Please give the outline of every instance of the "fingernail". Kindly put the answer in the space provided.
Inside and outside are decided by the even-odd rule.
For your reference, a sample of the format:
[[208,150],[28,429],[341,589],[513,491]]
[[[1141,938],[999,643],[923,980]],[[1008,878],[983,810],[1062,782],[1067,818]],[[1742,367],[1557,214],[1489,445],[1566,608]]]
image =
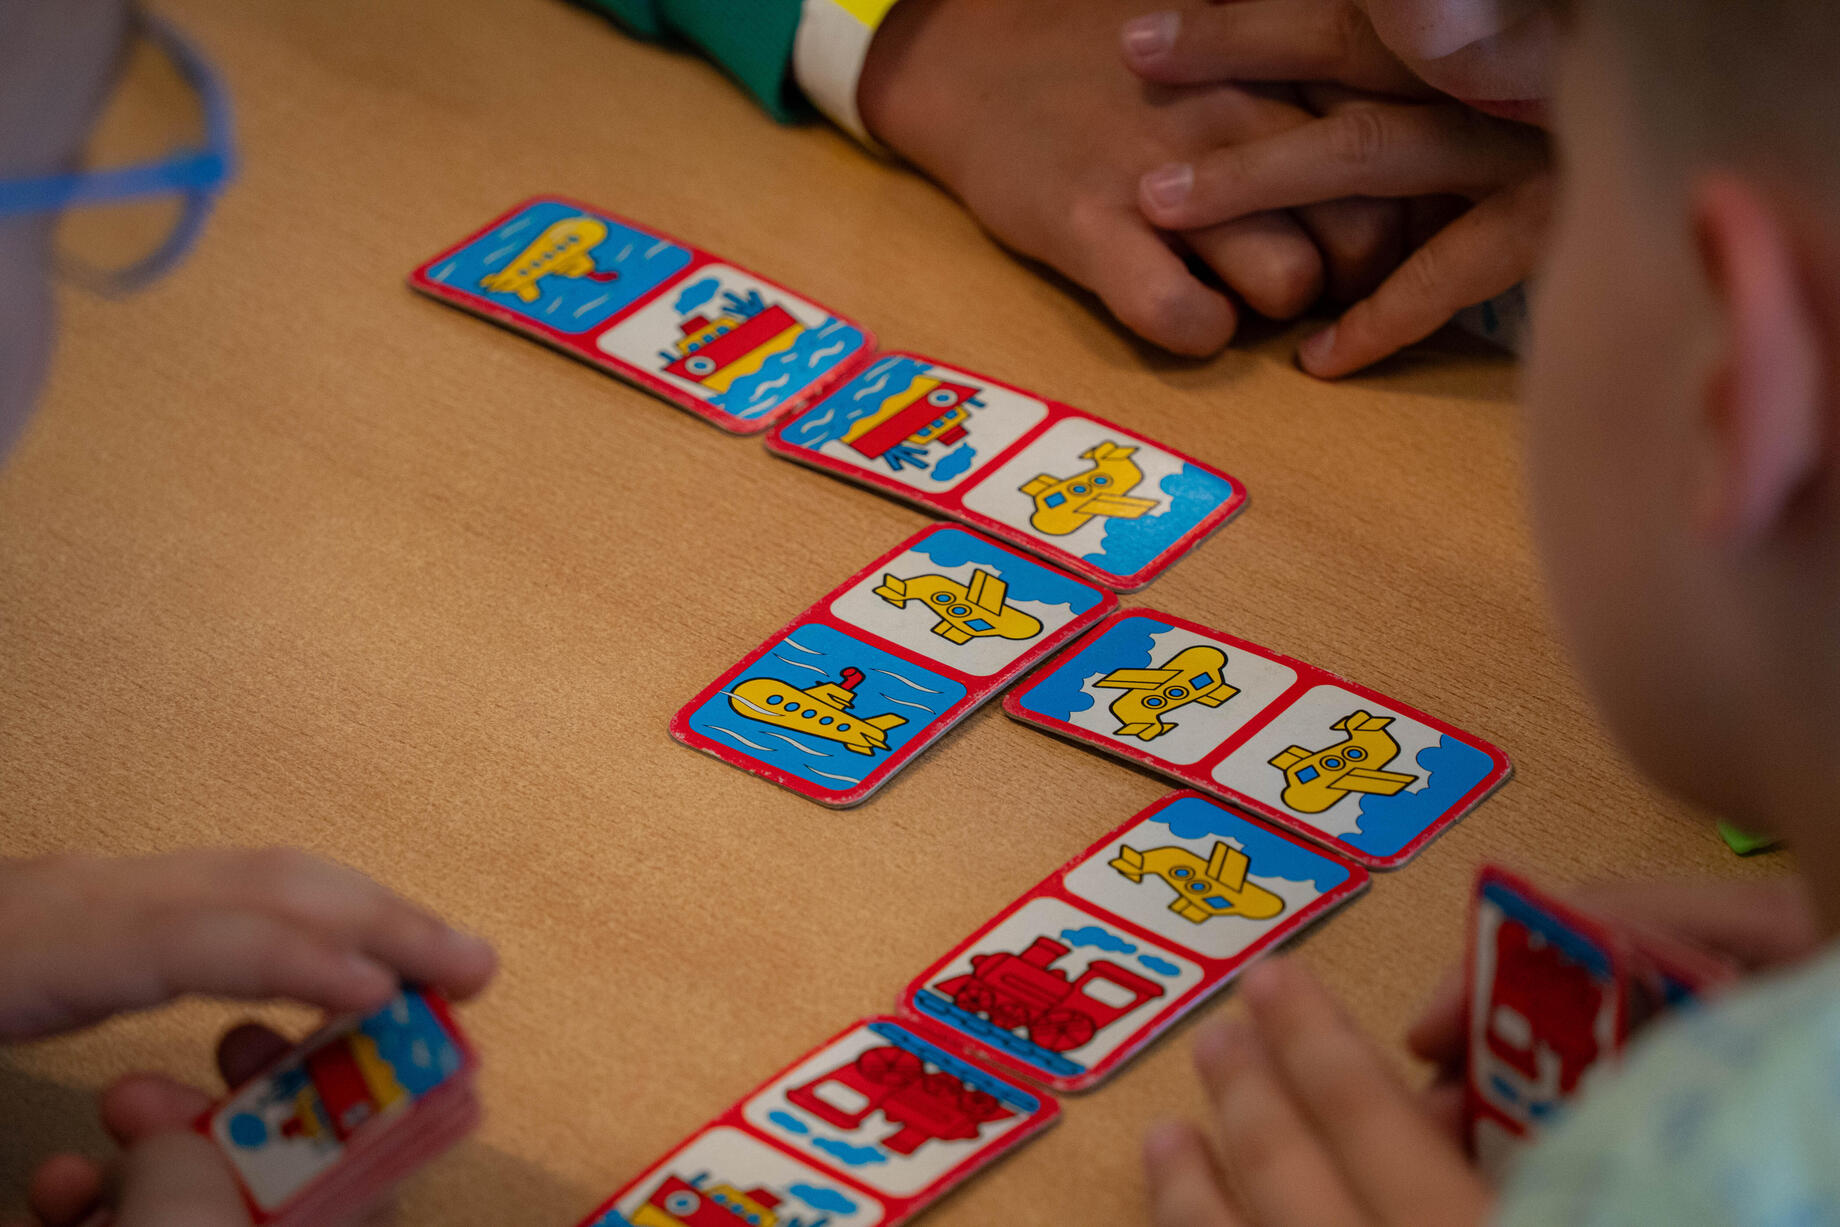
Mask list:
[[1145,196],[1152,205],[1164,209],[1173,209],[1184,203],[1190,194],[1194,183],[1195,173],[1193,165],[1186,163],[1171,163],[1149,172],[1143,177],[1141,185]]
[[487,958],[493,955],[492,947],[484,939],[458,929],[448,928],[445,940],[450,950],[457,955],[473,959]]
[[1307,370],[1318,367],[1327,362],[1334,352],[1337,329],[1336,325],[1332,325],[1303,340],[1298,346],[1298,358],[1301,365]]
[[1125,23],[1122,34],[1123,46],[1128,57],[1141,61],[1159,58],[1174,45],[1179,31],[1180,13],[1173,11],[1142,15]]

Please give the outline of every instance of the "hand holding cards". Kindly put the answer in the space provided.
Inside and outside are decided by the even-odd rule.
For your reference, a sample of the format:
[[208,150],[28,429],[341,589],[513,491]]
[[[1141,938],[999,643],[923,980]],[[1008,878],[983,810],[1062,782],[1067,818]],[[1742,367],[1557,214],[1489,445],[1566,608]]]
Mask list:
[[1736,975],[1733,964],[1668,935],[1591,914],[1499,868],[1488,865],[1478,878],[1473,904],[1468,965],[1465,1118],[1471,1145],[1483,1169],[1500,1177],[1522,1145],[1555,1119],[1565,1104],[1584,1091],[1616,1061],[1632,1036],[1650,1022],[1723,986]]
[[369,1016],[335,1021],[231,1093],[196,1122],[194,1127],[217,1144],[235,1173],[254,1223],[312,1227],[350,1215],[461,1139],[478,1121],[479,1109],[473,1086],[478,1061],[442,998],[424,990],[404,988],[389,1004]]

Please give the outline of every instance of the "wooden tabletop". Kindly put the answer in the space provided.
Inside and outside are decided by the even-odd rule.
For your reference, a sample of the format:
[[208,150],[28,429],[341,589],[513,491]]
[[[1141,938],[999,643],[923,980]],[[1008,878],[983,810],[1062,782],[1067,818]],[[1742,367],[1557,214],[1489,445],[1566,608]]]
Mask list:
[[[1427,851],[1294,947],[1389,1044],[1460,946],[1465,893],[1479,862],[1499,858],[1559,881],[1690,872],[1760,873],[1633,776],[1596,725],[1549,625],[1521,504],[1512,364],[1448,342],[1341,386],[1307,380],[1288,361],[1297,333],[1265,334],[1206,364],[1174,363],[1136,345],[1068,287],[1007,256],[942,192],[822,126],[778,128],[713,69],[554,0],[178,0],[165,7],[221,61],[237,102],[246,166],[195,255],[172,279],[125,303],[65,296],[58,359],[36,423],[0,474],[0,855],[288,842],[347,860],[496,941],[504,974],[464,1018],[485,1056],[486,1125],[403,1193],[407,1224],[568,1224],[760,1080],[857,1017],[889,1009],[910,977],[1065,859],[1169,789],[1166,783],[983,709],[860,809],[834,813],[671,742],[666,723],[685,699],[816,598],[928,520],[922,513],[778,459],[603,374],[405,289],[407,270],[528,194],[557,190],[662,227],[870,324],[885,347],[922,351],[1089,409],[1228,469],[1249,487],[1250,509],[1139,596],[1149,603],[1330,668],[1501,745],[1517,763],[1513,781]],[[1182,1027],[1098,1091],[1068,1099],[1063,1123],[933,1211],[938,1226],[1141,1221],[1137,1138],[1155,1115],[1200,1111]],[[205,1081],[214,1034],[241,1009],[195,1002],[0,1055],[0,1211],[16,1208],[32,1158],[56,1146],[103,1147],[87,1097],[120,1072],[149,1067]]]

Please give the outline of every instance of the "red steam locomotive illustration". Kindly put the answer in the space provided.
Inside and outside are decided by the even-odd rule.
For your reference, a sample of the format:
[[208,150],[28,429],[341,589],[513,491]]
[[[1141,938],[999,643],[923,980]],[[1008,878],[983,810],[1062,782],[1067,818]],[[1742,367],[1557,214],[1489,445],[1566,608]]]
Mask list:
[[929,1140],[976,1140],[983,1125],[1017,1115],[990,1094],[970,1086],[944,1070],[928,1073],[923,1058],[896,1045],[882,1045],[866,1050],[852,1062],[785,1093],[789,1102],[840,1129],[856,1131],[878,1109],[887,1121],[901,1128],[880,1143],[900,1155],[911,1155]]
[[1597,1021],[1602,1010],[1604,990],[1586,967],[1567,958],[1552,943],[1534,945],[1527,925],[1504,918],[1495,933],[1496,965],[1486,1031],[1489,1052],[1536,1087],[1545,1082],[1539,1058],[1542,1048],[1557,1057],[1557,1093],[1569,1096],[1598,1055]]
[[1054,1053],[1066,1052],[1084,1045],[1101,1029],[1165,992],[1162,986],[1107,960],[1094,960],[1077,980],[1070,981],[1066,971],[1051,966],[1070,952],[1071,946],[1043,935],[1019,956],[1007,953],[973,954],[973,972],[935,984],[935,990],[949,997],[960,1010],[985,1017],[995,1026],[1005,1030],[1025,1029],[1031,1042]]

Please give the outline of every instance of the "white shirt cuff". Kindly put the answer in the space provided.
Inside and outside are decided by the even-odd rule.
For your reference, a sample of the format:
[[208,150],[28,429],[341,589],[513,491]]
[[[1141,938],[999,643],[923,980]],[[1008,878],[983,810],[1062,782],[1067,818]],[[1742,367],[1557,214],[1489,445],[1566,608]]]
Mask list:
[[874,32],[897,0],[805,0],[794,46],[793,61],[795,76],[804,93],[820,111],[871,149],[881,150],[867,132],[856,103],[859,81]]

